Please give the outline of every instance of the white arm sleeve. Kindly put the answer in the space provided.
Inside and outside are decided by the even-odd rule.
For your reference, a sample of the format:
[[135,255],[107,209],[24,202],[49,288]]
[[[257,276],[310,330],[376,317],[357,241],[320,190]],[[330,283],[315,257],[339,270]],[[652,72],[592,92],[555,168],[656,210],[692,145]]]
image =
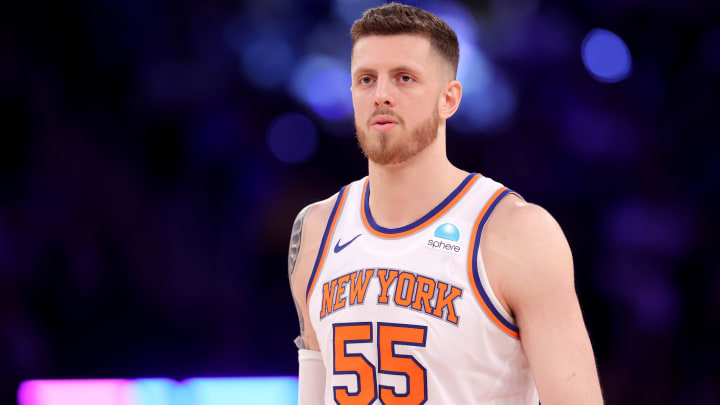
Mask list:
[[325,380],[325,369],[320,351],[301,349],[298,352],[299,369],[298,380],[298,405],[317,405],[324,404]]

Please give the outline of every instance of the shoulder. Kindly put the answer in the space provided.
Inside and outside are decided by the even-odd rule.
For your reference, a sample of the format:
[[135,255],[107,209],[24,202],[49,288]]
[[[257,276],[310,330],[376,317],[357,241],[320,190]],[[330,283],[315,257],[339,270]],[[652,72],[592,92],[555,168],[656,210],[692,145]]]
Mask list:
[[514,312],[525,297],[531,297],[537,294],[541,295],[554,285],[574,283],[571,251],[560,225],[547,210],[538,205],[526,202],[514,194],[509,194],[499,202],[483,230],[483,257],[486,263],[487,270],[498,282],[500,293],[510,309]]
[[[304,250],[319,247],[328,222],[333,211],[338,202],[338,198],[348,195],[348,190],[350,186],[346,186],[335,194],[323,200],[311,204],[303,208],[297,216],[293,227],[294,231],[298,224],[302,226],[302,232],[303,240],[301,246],[305,248]],[[314,252],[317,253],[317,248]]]
[[499,201],[487,224],[485,235],[499,237],[511,243],[524,242],[531,242],[538,243],[543,241],[551,242],[545,238],[562,236],[562,231],[558,223],[548,211],[539,205],[526,202],[518,196],[511,193]]
[[[298,218],[302,218],[303,228],[302,232],[305,240],[311,242],[317,239],[319,243],[338,197],[340,193],[337,193],[332,196],[324,200],[313,203],[303,208],[298,215]],[[296,223],[298,222],[296,218]]]
[[324,200],[313,203],[305,207],[299,212],[294,221],[290,243],[291,245],[289,257],[289,274],[291,279],[291,283],[297,287],[293,289],[300,293],[302,290],[302,285],[306,285],[310,278],[315,257],[319,249],[324,231],[338,197],[339,193],[337,193],[332,196]]

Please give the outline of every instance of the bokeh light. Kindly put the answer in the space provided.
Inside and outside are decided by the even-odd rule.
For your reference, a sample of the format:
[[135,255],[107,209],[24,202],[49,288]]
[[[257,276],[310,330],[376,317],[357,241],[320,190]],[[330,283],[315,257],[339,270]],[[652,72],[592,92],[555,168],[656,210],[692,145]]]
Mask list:
[[340,61],[325,55],[315,54],[307,57],[300,61],[294,71],[290,85],[291,94],[299,101],[304,103],[311,107],[316,114],[325,119],[334,120],[345,118],[351,115],[353,111],[352,103],[350,73]]
[[464,41],[460,43],[460,51],[461,57],[459,63],[457,75],[457,80],[461,82],[464,95],[484,91],[493,79],[494,69],[491,63],[479,47],[472,43]]
[[464,90],[460,106],[455,116],[448,120],[448,125],[458,132],[475,134],[479,131],[490,133],[500,128],[510,120],[517,106],[517,101],[514,89],[508,79],[500,72],[495,70],[486,85]]
[[298,113],[290,113],[279,116],[271,123],[267,132],[267,143],[273,155],[279,160],[285,163],[292,164],[296,164],[304,162],[310,159],[316,151],[318,143],[318,135],[314,125],[310,119]]
[[289,43],[277,32],[268,32],[263,35],[258,36],[248,43],[242,54],[241,64],[244,73],[249,80],[260,87],[270,89],[278,86],[283,83],[292,68],[293,50]]
[[381,0],[336,0],[333,9],[335,13],[343,22],[349,26],[357,19],[361,17],[363,12],[368,9],[386,3]]
[[350,88],[351,84],[350,76],[347,71],[335,68],[331,68],[326,70],[321,71],[311,79],[306,89],[306,100],[314,111],[323,118],[333,120],[345,118],[353,112],[352,105]]
[[586,68],[593,78],[601,82],[610,83],[618,82],[626,78],[630,75],[632,68],[632,60],[630,52],[624,41],[617,35],[609,31],[602,29],[594,29],[585,36],[582,45],[582,58]]
[[429,1],[418,6],[433,13],[447,23],[453,30],[456,34],[459,42],[475,42],[478,38],[478,28],[477,23],[473,17],[473,12],[465,6],[459,3],[452,1]]
[[461,105],[454,117],[449,121],[449,125],[459,132],[475,134],[479,131],[491,130],[500,126],[508,120],[513,114],[516,104],[515,96],[509,81],[499,68],[492,64],[478,43],[479,31],[477,23],[473,17],[473,13],[466,6],[450,1],[430,2],[422,5],[445,21],[455,32],[458,38],[460,50],[460,57],[457,75],[457,80],[462,84],[463,92]]

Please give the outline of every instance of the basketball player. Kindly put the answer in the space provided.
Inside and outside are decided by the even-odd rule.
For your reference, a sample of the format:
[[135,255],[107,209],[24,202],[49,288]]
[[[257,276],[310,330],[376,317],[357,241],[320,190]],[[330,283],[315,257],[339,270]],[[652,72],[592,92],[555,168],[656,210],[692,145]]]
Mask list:
[[369,163],[369,175],[342,188],[336,195],[302,209],[294,222],[289,255],[289,277],[300,320],[299,353],[299,404],[439,404],[437,405],[512,404],[601,404],[602,399],[592,350],[574,289],[573,266],[570,249],[558,224],[544,209],[526,201],[491,178],[454,167],[446,157],[446,122],[458,109],[462,94],[461,84],[455,80],[459,55],[457,37],[445,22],[423,10],[395,3],[368,10],[352,25],[351,86],[358,142]]

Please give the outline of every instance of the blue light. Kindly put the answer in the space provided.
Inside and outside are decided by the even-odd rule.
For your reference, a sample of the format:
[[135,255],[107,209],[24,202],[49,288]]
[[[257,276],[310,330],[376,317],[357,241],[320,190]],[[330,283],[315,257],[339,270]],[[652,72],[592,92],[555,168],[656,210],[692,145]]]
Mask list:
[[318,143],[318,136],[314,124],[307,118],[301,114],[293,113],[281,115],[270,124],[267,134],[267,142],[270,149],[274,156],[281,161],[290,164],[296,164],[304,162],[310,159],[316,151]]
[[459,43],[461,57],[459,61],[457,76],[457,80],[462,84],[463,91],[463,95],[483,91],[492,81],[494,70],[484,53],[473,43],[464,41]]
[[[333,68],[326,70],[320,72],[312,78],[306,90],[306,97],[309,104],[316,113],[326,119],[335,120],[344,118],[348,116],[353,112],[351,94],[349,90],[351,86],[350,75],[343,70]],[[349,103],[345,100],[349,99]]]
[[250,42],[242,53],[242,59],[241,63],[243,71],[248,79],[260,87],[268,89],[274,88],[282,84],[285,79],[289,74],[291,69],[293,56],[292,47],[284,40],[279,33],[269,32],[259,36]]
[[612,83],[620,81],[626,78],[630,75],[632,67],[632,60],[630,52],[627,46],[621,38],[612,32],[602,29],[593,29],[585,37],[582,44],[582,58],[586,68],[593,78],[601,82]]
[[516,96],[510,83],[499,70],[494,70],[492,76],[487,85],[473,91],[463,92],[463,97],[459,108],[456,114],[448,120],[448,125],[459,132],[472,133],[479,131],[490,131],[499,129],[508,122],[514,113],[517,103]]
[[381,5],[385,2],[381,0],[336,0],[334,7],[334,11],[343,22],[349,26],[356,20],[360,18],[365,10]]
[[159,378],[155,379],[139,379],[133,381],[131,393],[133,403],[137,405],[174,405],[170,400],[172,394],[176,387],[176,383],[172,379]]
[[432,12],[445,21],[455,31],[459,41],[460,55],[457,77],[463,88],[463,96],[460,107],[455,116],[449,120],[449,125],[460,132],[474,133],[478,131],[495,129],[506,123],[513,114],[516,106],[516,98],[511,85],[499,69],[495,67],[478,45],[479,30],[471,10],[461,4],[450,1],[428,1],[420,6]]
[[419,7],[427,10],[446,22],[455,32],[459,42],[467,42],[476,41],[478,32],[476,20],[474,20],[472,11],[463,5],[452,1],[447,0],[445,1],[436,1],[420,2]]
[[285,405],[297,403],[297,379],[289,377],[283,378],[278,377],[274,378],[245,378],[241,379],[229,378],[215,378],[193,379],[184,381],[195,400],[194,404],[199,405],[255,405],[259,404],[270,405]]
[[342,63],[335,59],[324,55],[315,54],[307,57],[301,61],[292,76],[290,91],[296,99],[310,106],[316,114],[323,118],[330,120],[344,119],[353,113],[352,97],[350,90],[351,83],[349,72]]

